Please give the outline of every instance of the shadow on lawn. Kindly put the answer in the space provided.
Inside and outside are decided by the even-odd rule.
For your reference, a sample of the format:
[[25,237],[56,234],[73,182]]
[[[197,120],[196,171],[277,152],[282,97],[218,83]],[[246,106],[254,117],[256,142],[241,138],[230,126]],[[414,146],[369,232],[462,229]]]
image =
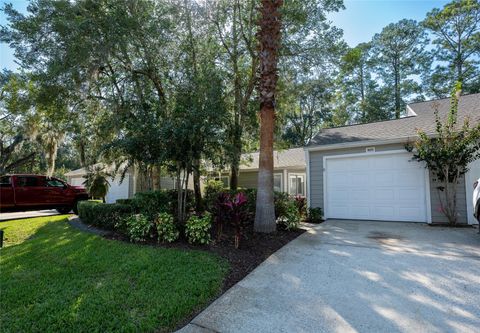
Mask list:
[[151,331],[155,330],[166,331],[173,328],[181,320],[206,303],[220,291],[226,270],[225,262],[214,256],[198,251],[186,251],[171,249],[163,249],[125,243],[106,239],[79,231],[69,226],[65,220],[57,222],[50,222],[41,227],[25,242],[2,249],[0,279],[2,294],[0,300],[2,331]]

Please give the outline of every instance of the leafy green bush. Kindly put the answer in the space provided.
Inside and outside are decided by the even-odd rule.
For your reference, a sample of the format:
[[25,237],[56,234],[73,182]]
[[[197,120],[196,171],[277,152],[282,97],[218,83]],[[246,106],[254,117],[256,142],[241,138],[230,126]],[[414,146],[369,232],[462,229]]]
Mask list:
[[129,198],[125,199],[117,199],[116,202],[118,204],[132,205],[134,204],[133,199],[134,198]]
[[310,223],[319,223],[323,222],[323,212],[322,208],[318,207],[314,207],[316,208],[309,208],[308,211],[307,221]]
[[124,218],[124,224],[126,227],[128,235],[131,241],[144,241],[152,237],[153,224],[145,215],[139,214],[134,214]]
[[158,236],[158,242],[166,242],[171,243],[178,239],[179,235],[179,232],[174,222],[174,219],[172,215],[168,213],[160,213],[155,220],[155,225],[157,230]]
[[138,192],[131,201],[132,206],[133,206],[135,211],[148,217],[153,220],[159,213],[167,212],[171,212],[171,195],[167,191],[163,190],[158,190],[156,191]]
[[289,207],[292,201],[293,200],[289,197],[288,193],[282,192],[275,192],[274,195],[274,201],[275,215],[276,219],[277,219],[282,216],[286,216],[288,212]]
[[190,217],[186,224],[185,229],[185,234],[187,238],[189,243],[194,244],[196,243],[201,244],[206,244],[210,243],[211,239],[211,228],[212,224],[211,220],[211,216],[208,212],[202,217],[196,216],[194,215]]
[[[174,190],[167,190],[166,192],[169,198],[170,206],[169,205],[170,209],[169,212],[175,216],[176,216],[177,210],[178,202],[177,198],[178,192],[175,188]],[[194,207],[194,192],[191,190],[187,190],[186,197],[186,211],[189,212],[193,211]]]
[[307,216],[307,202],[306,197],[299,195],[298,195],[294,197],[295,206],[296,205],[301,218],[306,218]]
[[131,205],[119,204],[107,204],[91,201],[82,201],[78,203],[79,217],[84,223],[108,230],[112,230],[116,229],[117,225],[121,224],[121,220],[133,212]]
[[215,204],[215,202],[219,194],[220,193],[224,191],[224,185],[222,181],[211,179],[210,179],[206,181],[204,189],[204,199],[207,211],[211,211],[212,210]]
[[285,230],[293,230],[297,229],[300,223],[301,217],[297,206],[294,201],[289,201],[286,205],[285,209],[282,213],[277,219],[277,223],[282,226]]

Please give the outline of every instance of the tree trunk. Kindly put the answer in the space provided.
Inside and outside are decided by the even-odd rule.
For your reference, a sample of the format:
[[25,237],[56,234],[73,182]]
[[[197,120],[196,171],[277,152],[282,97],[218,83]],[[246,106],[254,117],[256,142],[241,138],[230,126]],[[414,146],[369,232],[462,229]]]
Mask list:
[[255,231],[268,233],[276,231],[276,226],[274,206],[273,179],[273,146],[275,115],[275,94],[278,75],[277,74],[278,52],[280,45],[281,18],[280,9],[284,0],[262,0],[262,4],[260,10],[261,14],[261,18],[259,22],[260,28],[258,35],[260,44],[259,56],[260,60],[260,78],[259,87],[260,109],[260,143],[259,166],[258,183],[255,220],[254,227]]
[[273,144],[274,122],[275,113],[274,109],[264,105],[260,113],[260,125],[261,129],[260,136],[260,147],[259,166],[258,183],[255,220],[255,231],[268,233],[276,230],[275,212],[274,205],[273,178]]
[[[200,160],[196,159],[194,159],[192,167],[193,167],[193,181],[194,185],[195,203],[195,209],[197,213],[205,211],[204,210],[203,199],[202,199],[200,179]],[[186,188],[188,189],[188,183]]]
[[395,118],[398,119],[400,118],[400,114],[401,110],[400,109],[401,105],[401,101],[400,82],[400,77],[399,68],[395,68]]

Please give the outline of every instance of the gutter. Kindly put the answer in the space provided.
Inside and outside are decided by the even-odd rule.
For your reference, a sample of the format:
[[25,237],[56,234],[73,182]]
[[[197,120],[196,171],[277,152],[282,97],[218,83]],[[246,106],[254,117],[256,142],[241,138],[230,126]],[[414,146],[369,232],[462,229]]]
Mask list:
[[304,147],[305,152],[316,151],[320,151],[336,149],[349,148],[360,147],[374,145],[381,145],[401,143],[405,143],[409,141],[413,141],[418,137],[412,137],[409,136],[405,137],[391,139],[377,140],[368,140],[349,142],[345,142],[341,143],[324,145],[310,146]]

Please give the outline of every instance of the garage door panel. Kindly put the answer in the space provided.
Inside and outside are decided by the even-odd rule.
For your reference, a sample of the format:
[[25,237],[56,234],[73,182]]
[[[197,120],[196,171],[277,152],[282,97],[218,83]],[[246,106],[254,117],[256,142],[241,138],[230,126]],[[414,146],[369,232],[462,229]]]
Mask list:
[[377,186],[390,186],[393,184],[394,180],[394,175],[390,172],[381,171],[377,173],[375,173],[373,178],[372,181],[373,184]]
[[349,200],[350,199],[349,195],[349,191],[345,190],[333,190],[330,196],[329,197],[329,201],[333,204],[336,202],[340,202]]
[[[370,180],[370,173],[368,172],[351,172],[350,175],[351,175],[350,180],[351,178],[351,185],[354,186],[364,186],[369,184]],[[350,183],[347,179],[346,182],[348,184]],[[341,176],[345,176],[343,175],[338,175]]]
[[360,219],[368,218],[370,215],[370,207],[368,206],[354,205],[350,207],[350,214],[355,214]]
[[345,174],[337,173],[338,174],[332,173],[330,181],[332,186],[335,187],[342,186],[346,187],[349,186],[349,182],[348,180],[349,176],[346,180],[345,178]]
[[327,158],[325,163],[326,201],[327,217],[332,218],[365,219],[399,221],[426,222],[426,213],[425,170],[422,164],[415,162],[410,162],[412,154],[406,153],[384,154],[354,157]]
[[396,215],[395,212],[395,207],[393,206],[382,206],[376,205],[378,206],[374,206],[373,215],[378,219],[384,219],[389,220],[391,217]]
[[391,170],[394,166],[394,159],[387,157],[379,157],[377,158],[372,160],[372,165],[373,169],[378,170]]
[[350,200],[359,201],[369,201],[369,191],[365,189],[354,189],[350,191]]
[[345,206],[331,205],[332,214],[333,214],[339,218],[349,218],[350,214],[349,209],[351,208],[347,206]]
[[424,212],[419,208],[417,207],[410,207],[406,206],[408,207],[400,207],[398,208],[399,214],[399,216],[403,218],[403,217],[410,218],[414,218],[418,216]]
[[419,191],[418,188],[412,188],[402,188],[398,189],[397,194],[398,192],[398,200],[402,202],[408,201],[409,202],[413,202],[415,203],[420,201],[423,200],[424,196],[424,191]]
[[390,202],[395,199],[395,192],[393,189],[389,188],[378,188],[378,187],[373,190],[373,199],[379,202],[385,201]]

